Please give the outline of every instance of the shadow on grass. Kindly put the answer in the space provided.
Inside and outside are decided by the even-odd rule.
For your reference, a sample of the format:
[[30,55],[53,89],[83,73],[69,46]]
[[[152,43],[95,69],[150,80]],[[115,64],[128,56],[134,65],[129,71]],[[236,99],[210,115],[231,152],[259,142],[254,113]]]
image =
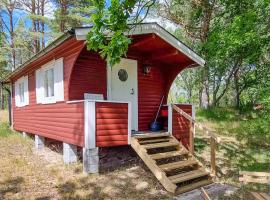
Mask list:
[[15,194],[21,191],[21,184],[24,183],[24,178],[22,177],[17,177],[9,179],[8,179],[2,182],[0,182],[0,199],[5,199],[5,196],[8,194]]
[[102,176],[106,176],[106,179],[103,178],[96,175],[91,175],[72,181],[68,181],[62,184],[58,185],[57,189],[62,199],[69,199],[73,200],[78,199],[84,200],[89,199],[169,199],[168,193],[159,193],[152,192],[151,187],[142,180],[142,187],[138,187],[138,179],[141,178],[137,172],[133,171],[126,171],[126,173],[117,174],[117,173],[106,172],[101,174]]

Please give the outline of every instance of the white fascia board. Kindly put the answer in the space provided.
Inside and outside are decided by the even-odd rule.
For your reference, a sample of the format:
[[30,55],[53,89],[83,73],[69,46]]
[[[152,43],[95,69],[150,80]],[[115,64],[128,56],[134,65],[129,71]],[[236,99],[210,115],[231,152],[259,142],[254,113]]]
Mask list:
[[[204,67],[205,63],[205,62],[203,58],[202,58],[193,51],[188,47],[163,28],[156,23],[148,23],[146,24],[142,24],[134,26],[128,33],[125,34],[130,35],[137,35],[154,33],[181,52],[185,55],[187,56],[198,64]],[[87,33],[89,32],[91,28],[76,28],[75,31],[76,39],[79,40],[85,40],[86,38]]]

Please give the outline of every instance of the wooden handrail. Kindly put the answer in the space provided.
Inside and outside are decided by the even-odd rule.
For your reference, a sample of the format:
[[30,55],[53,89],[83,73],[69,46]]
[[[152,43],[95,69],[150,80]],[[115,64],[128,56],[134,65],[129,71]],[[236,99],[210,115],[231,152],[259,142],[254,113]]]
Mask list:
[[210,137],[210,142],[211,160],[211,170],[212,174],[216,175],[216,155],[215,151],[216,147],[216,144],[220,142],[220,138],[209,129],[197,121],[184,111],[175,105],[172,104],[172,108],[181,115],[185,117],[190,123],[190,133],[189,137],[190,141],[189,150],[191,154],[194,154],[194,127],[196,127],[202,130],[203,132],[204,133]]
[[220,141],[220,139],[216,134],[212,133],[214,132],[200,123],[198,122],[194,119],[188,114],[184,111],[175,105],[172,105],[173,109],[177,111],[177,112],[183,116],[191,122],[195,124],[194,125],[198,128],[202,130],[210,137],[214,138],[218,144]]

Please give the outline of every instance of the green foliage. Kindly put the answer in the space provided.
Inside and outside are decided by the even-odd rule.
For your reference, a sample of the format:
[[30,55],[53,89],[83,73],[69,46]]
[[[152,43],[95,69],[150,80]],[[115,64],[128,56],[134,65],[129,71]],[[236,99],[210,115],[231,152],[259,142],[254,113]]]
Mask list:
[[53,20],[46,21],[46,22],[56,35],[56,38],[62,32],[72,28],[84,25],[87,25],[91,23],[91,16],[93,12],[94,7],[93,9],[92,1],[90,0],[82,0],[78,1],[72,0],[64,1],[54,0],[57,9],[54,12],[54,16]]
[[186,42],[204,57],[206,61],[206,65],[203,70],[197,70],[198,73],[193,73],[193,77],[195,81],[191,80],[193,87],[185,87],[185,80],[179,80],[183,83],[178,85],[189,93],[193,93],[189,97],[189,101],[197,102],[192,99],[200,99],[202,104],[202,94],[208,95],[210,105],[217,106],[221,104],[238,107],[254,103],[258,100],[257,91],[263,87],[260,83],[263,81],[269,82],[265,78],[269,73],[266,69],[269,65],[269,44],[270,40],[269,29],[269,22],[270,6],[269,0],[241,0],[233,1],[229,0],[205,1],[170,0],[165,3],[160,1],[157,7],[158,15],[173,22],[181,27],[174,32],[180,39]]
[[93,3],[95,10],[91,17],[94,25],[90,31],[87,36],[87,47],[89,50],[100,51],[102,57],[108,60],[111,66],[119,62],[121,58],[127,52],[129,43],[132,41],[124,34],[129,28],[127,22],[130,17],[136,2],[137,1],[123,0],[125,1],[112,0],[111,5],[107,8],[104,0],[100,1],[94,0]]
[[245,109],[240,111],[232,108],[219,108],[199,109],[197,112],[197,118],[200,120],[205,120],[209,121],[214,124],[214,127],[220,135],[233,135],[240,141],[242,141],[253,148],[259,145],[262,148],[270,148],[270,121],[269,112],[264,109],[262,110],[254,110],[251,106],[249,109]]
[[13,133],[10,128],[8,124],[6,123],[1,123],[0,128],[0,137],[7,137],[11,134]]
[[238,112],[237,114],[236,110],[228,108],[224,108],[210,107],[212,108],[204,109],[198,109],[197,113],[197,117],[204,119],[216,121],[230,121],[235,120],[236,116],[238,116]]

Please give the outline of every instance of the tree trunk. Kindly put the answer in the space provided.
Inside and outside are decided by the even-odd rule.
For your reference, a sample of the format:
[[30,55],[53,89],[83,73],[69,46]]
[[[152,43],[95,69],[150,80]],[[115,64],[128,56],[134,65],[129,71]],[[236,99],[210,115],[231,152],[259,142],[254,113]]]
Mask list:
[[[45,47],[45,24],[43,20],[41,22],[41,27],[42,39],[41,37],[42,49],[46,48]],[[44,17],[45,9],[45,0],[41,0],[41,6],[40,10],[41,8],[41,13],[42,17]]]
[[16,66],[16,54],[14,42],[14,21],[13,16],[14,4],[10,4],[8,10],[9,19],[10,31],[10,43],[12,58],[12,71],[15,70]]
[[[39,51],[38,46],[37,30],[37,22],[35,18],[33,18],[32,21],[32,29],[34,36],[34,52],[37,53]],[[31,13],[32,15],[36,15],[36,2],[37,1],[33,0],[31,2]]]
[[236,70],[234,74],[234,92],[235,94],[234,93],[235,97],[235,106],[238,110],[240,107],[240,94],[239,79],[239,68],[237,69]]
[[60,0],[59,2],[61,7],[60,26],[60,31],[63,32],[65,31],[66,25],[66,19],[65,19],[67,16],[67,2],[64,0]]

